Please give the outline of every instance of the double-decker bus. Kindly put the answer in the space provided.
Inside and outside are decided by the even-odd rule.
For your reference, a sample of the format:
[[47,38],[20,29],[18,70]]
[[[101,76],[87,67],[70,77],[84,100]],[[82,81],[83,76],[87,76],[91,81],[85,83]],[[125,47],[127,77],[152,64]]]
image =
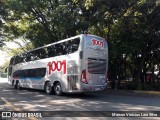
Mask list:
[[37,48],[21,54],[12,57],[8,69],[8,80],[9,84],[13,86],[17,89],[25,88],[29,88],[45,90],[46,94],[52,94],[53,92],[57,95],[62,95],[62,93],[80,93],[92,91],[97,91],[104,90],[107,85],[107,80],[108,58],[108,46],[106,40],[100,37],[94,35],[86,34],[82,34],[80,35],[63,40]]

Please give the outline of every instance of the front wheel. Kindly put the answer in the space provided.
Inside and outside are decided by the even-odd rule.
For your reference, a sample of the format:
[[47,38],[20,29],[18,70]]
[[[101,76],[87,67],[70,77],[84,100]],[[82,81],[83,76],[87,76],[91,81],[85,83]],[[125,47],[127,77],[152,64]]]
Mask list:
[[16,80],[15,89],[21,90],[23,88],[20,86],[20,82],[18,81],[17,81]]
[[54,90],[56,95],[61,96],[62,94],[61,84],[59,82],[55,84],[57,85],[54,86]]

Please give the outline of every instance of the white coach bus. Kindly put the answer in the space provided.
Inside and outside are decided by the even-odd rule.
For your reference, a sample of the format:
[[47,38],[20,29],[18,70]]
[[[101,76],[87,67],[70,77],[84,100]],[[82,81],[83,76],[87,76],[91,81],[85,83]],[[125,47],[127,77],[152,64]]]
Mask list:
[[73,37],[40,47],[27,52],[12,57],[10,61],[8,73],[8,78],[9,84],[15,87],[16,89],[25,88],[42,89],[48,94],[52,94],[53,92],[57,95],[62,95],[62,93],[80,93],[92,91],[97,91],[104,90],[107,85],[107,81],[108,59],[108,46],[106,40],[100,37],[94,35],[86,34],[82,34],[77,36]]

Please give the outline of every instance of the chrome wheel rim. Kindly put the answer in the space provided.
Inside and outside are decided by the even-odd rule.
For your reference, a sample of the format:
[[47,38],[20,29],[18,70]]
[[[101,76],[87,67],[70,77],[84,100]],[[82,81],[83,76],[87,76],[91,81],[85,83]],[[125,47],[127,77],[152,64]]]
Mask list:
[[57,94],[60,94],[61,90],[61,89],[60,85],[57,85],[55,90]]
[[49,93],[50,93],[51,89],[51,88],[48,84],[46,87],[46,92]]

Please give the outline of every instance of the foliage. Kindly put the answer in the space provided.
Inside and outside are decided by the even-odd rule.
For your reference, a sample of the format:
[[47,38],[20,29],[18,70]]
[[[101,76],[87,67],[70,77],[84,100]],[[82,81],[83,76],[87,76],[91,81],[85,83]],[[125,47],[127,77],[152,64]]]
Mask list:
[[[50,43],[66,38],[79,34],[87,32],[91,34],[95,34],[108,39],[107,40],[109,45],[109,80],[113,81],[113,84],[117,79],[119,87],[122,79],[133,78],[133,82],[137,89],[143,89],[143,84],[146,84],[146,73],[149,69],[152,73],[151,77],[154,82],[155,78],[154,71],[154,66],[157,65],[160,67],[160,20],[160,3],[156,0],[69,0],[24,0],[0,0],[0,15],[2,19],[0,22],[0,27],[3,34],[4,35],[0,34],[1,38],[8,41],[12,41],[16,38],[24,37],[27,41],[29,39],[34,47],[38,47]],[[2,20],[6,22],[2,25]],[[158,83],[160,80],[157,79]]]

